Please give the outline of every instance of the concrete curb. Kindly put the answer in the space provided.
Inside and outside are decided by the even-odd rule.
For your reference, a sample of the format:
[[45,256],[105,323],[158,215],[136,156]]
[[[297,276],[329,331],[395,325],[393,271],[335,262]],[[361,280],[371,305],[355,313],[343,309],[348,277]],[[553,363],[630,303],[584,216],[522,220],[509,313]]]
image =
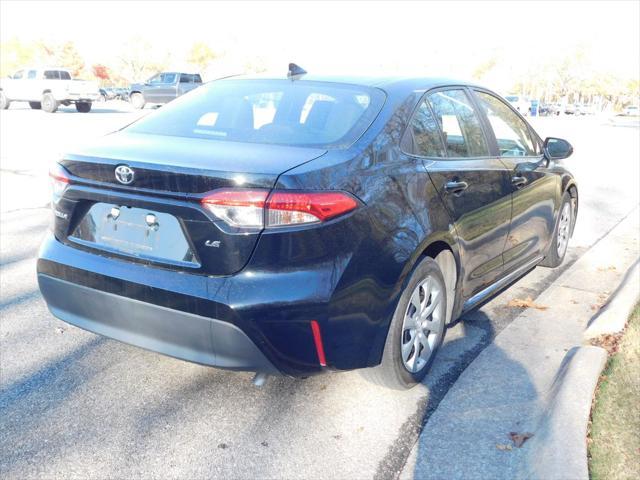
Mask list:
[[566,356],[555,383],[556,387],[549,400],[547,414],[543,419],[534,436],[527,445],[529,454],[522,473],[522,477],[543,479],[558,478],[588,478],[587,445],[585,441],[593,396],[599,376],[607,361],[607,351],[599,347],[584,346],[571,349]]
[[606,333],[616,333],[620,332],[624,329],[627,319],[632,312],[635,305],[640,298],[640,262],[637,261],[626,273],[622,283],[610,298],[606,305],[591,319],[585,332],[585,339],[590,339]]
[[[638,209],[636,208],[563,273],[535,301],[542,309],[527,308],[483,350],[459,377],[430,417],[400,474],[403,479],[537,478],[552,479],[587,479],[586,432],[593,393],[607,353],[598,347],[583,346],[585,331],[596,313],[599,318],[608,310],[624,317],[636,299],[626,291],[633,282],[634,268],[640,254]],[[534,434],[518,449],[511,441],[510,432]]]

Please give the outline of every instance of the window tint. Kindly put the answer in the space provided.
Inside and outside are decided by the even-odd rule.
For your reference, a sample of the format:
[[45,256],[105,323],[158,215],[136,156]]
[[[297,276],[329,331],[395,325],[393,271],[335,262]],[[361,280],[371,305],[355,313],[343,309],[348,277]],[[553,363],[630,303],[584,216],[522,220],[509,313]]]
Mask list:
[[170,84],[175,83],[176,81],[177,74],[173,73],[164,73],[166,74],[162,74],[162,78],[161,83]]
[[69,72],[65,71],[59,71],[60,79],[65,80],[71,80],[71,76]]
[[50,80],[57,80],[61,77],[59,77],[59,72],[54,70],[49,70],[44,72],[44,78]]
[[407,152],[422,156],[435,157],[445,157],[444,149],[440,135],[438,125],[425,99],[420,105],[414,114],[411,123],[406,131],[402,141],[402,149]]
[[202,83],[202,80],[200,74],[195,74],[194,77],[194,83]]
[[495,96],[483,92],[475,91],[481,107],[487,116],[495,135],[497,141],[501,156],[535,156],[537,153],[537,146],[525,122],[507,105]]
[[340,148],[351,144],[368,128],[384,103],[385,96],[382,90],[342,84],[305,81],[274,80],[223,80],[209,83],[181,97],[135,123],[128,129],[136,132],[213,139],[211,140]]
[[180,83],[193,83],[193,75],[182,73],[184,74],[180,74]]
[[471,104],[469,99],[463,90],[445,90],[429,95],[429,101],[432,106],[434,113],[443,133],[448,157],[465,157],[488,156],[489,152],[486,140],[483,133],[479,119]]

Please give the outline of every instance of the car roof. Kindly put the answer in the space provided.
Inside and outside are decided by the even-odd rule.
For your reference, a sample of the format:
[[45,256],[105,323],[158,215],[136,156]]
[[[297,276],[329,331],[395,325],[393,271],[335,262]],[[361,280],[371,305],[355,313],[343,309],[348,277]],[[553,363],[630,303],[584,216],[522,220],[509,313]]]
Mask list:
[[[298,81],[310,81],[327,82],[348,84],[379,88],[388,91],[404,91],[407,93],[418,90],[426,90],[443,86],[459,85],[468,86],[482,87],[472,82],[446,77],[414,76],[381,76],[373,75],[369,76],[359,75],[325,75],[311,74],[307,73],[298,77]],[[242,75],[232,76],[219,80],[233,80],[238,79],[259,80],[284,80],[291,79],[284,75],[265,74]]]

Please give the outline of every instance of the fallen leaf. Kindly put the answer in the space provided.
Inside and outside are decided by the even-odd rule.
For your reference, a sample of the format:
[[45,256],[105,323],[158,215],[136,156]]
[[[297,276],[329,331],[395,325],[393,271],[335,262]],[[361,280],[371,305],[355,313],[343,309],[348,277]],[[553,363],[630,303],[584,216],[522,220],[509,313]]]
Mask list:
[[534,308],[540,310],[545,310],[549,307],[534,303],[534,301],[530,298],[532,297],[528,297],[524,300],[520,299],[514,299],[507,303],[508,307],[528,308]]
[[606,267],[600,267],[599,266],[598,271],[602,272],[609,271],[615,271],[616,269],[616,267],[614,266],[610,266]]
[[574,304],[578,304],[579,302],[575,300],[571,300],[570,303]]
[[262,443],[261,441],[261,445],[265,447],[268,447],[269,445],[267,441],[263,441]]
[[221,443],[216,446],[220,449],[224,449],[228,448],[228,445],[225,443]]
[[55,333],[61,334],[65,332],[65,329],[61,327],[56,327],[55,331],[57,332]]
[[533,433],[527,432],[524,433],[510,432],[510,436],[516,448],[520,448],[524,443],[527,440],[533,436]]
[[496,444],[496,448],[499,450],[506,451],[510,451],[512,450],[512,446],[507,444]]

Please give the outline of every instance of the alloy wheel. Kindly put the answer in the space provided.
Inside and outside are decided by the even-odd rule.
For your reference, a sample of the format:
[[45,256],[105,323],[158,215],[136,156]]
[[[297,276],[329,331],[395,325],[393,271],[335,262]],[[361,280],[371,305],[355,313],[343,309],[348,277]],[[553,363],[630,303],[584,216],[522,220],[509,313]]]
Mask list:
[[444,287],[436,277],[429,276],[416,286],[411,296],[404,317],[401,338],[401,354],[404,367],[411,373],[415,373],[421,370],[429,361],[439,343],[444,330],[443,325],[445,316]]
[[563,257],[567,248],[570,234],[571,220],[571,207],[569,203],[565,203],[563,206],[558,226],[557,239],[556,243],[557,249],[557,253],[559,258]]

